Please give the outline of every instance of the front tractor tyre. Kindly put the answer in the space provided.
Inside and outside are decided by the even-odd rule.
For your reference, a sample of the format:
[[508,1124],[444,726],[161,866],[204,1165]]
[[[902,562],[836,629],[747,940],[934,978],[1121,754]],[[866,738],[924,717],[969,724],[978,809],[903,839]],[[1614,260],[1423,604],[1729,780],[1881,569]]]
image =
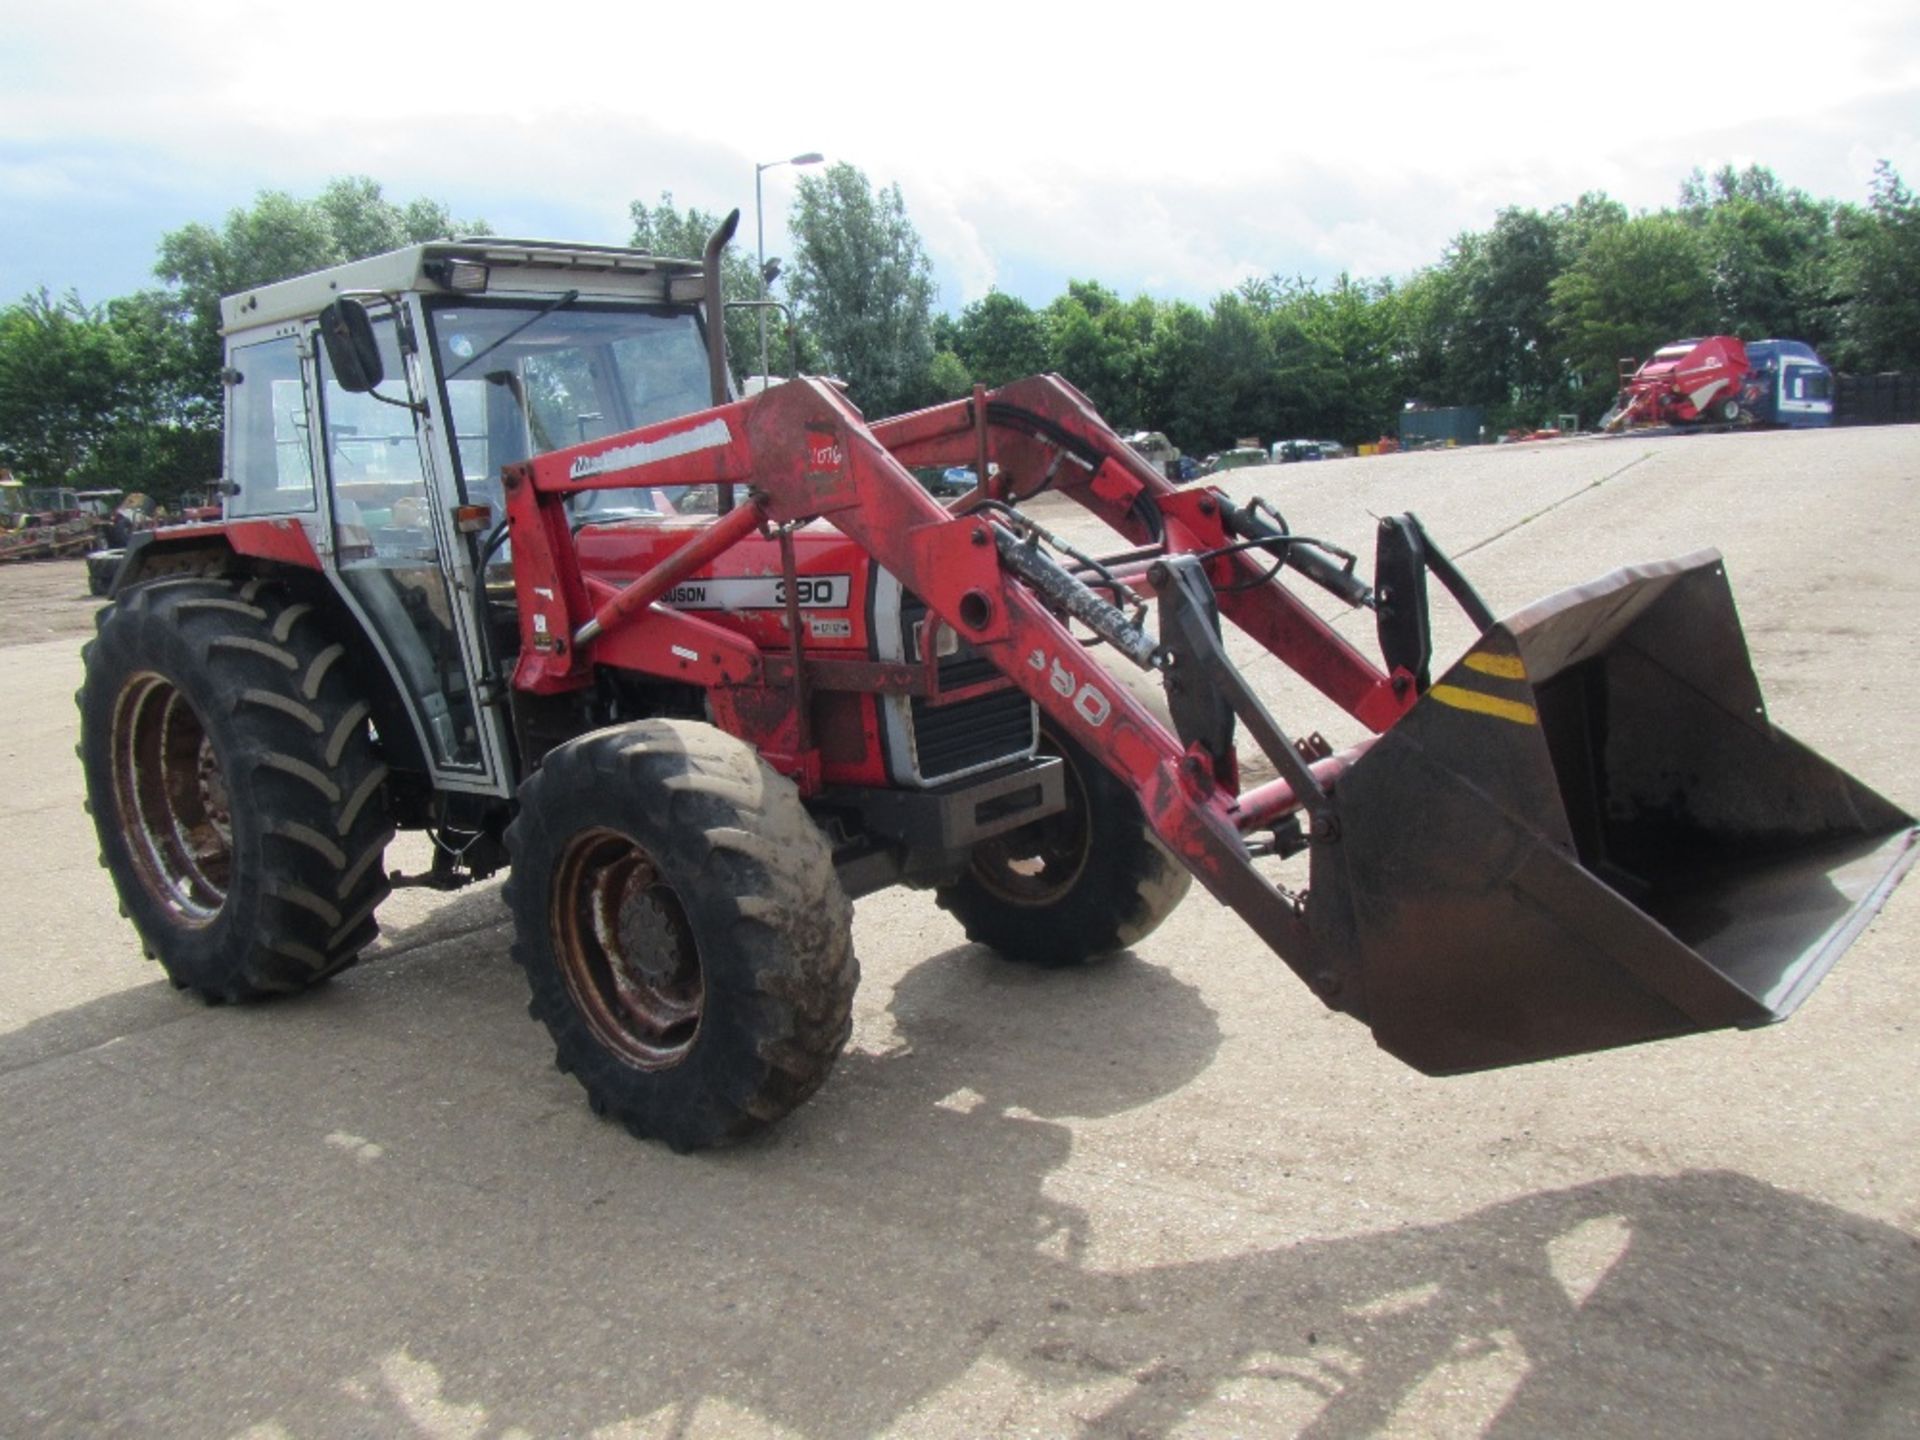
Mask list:
[[749,746],[704,723],[650,719],[590,733],[554,750],[520,791],[520,810],[507,836],[513,864],[505,891],[515,924],[514,954],[532,990],[529,1011],[552,1035],[558,1065],[581,1083],[595,1112],[619,1119],[633,1133],[687,1152],[740,1138],[773,1123],[806,1100],[825,1080],[847,1039],[858,969],[851,946],[851,908],[834,871],[831,852],[791,782],[768,767]]
[[1078,744],[1046,734],[1042,746],[1065,761],[1065,809],[976,846],[968,869],[952,884],[937,891],[936,900],[960,922],[968,938],[1016,962],[1044,968],[1066,968],[1106,958],[1145,938],[1175,909],[1189,888],[1191,877],[1154,836],[1135,796]]
[[393,832],[385,804],[385,774],[368,729],[369,704],[354,691],[342,645],[329,634],[322,612],[265,581],[185,578],[138,585],[104,609],[95,639],[86,647],[79,751],[102,858],[147,954],[160,962],[175,985],[213,1002],[243,1001],[302,990],[347,968],[377,933],[374,911],[389,890],[382,857]]

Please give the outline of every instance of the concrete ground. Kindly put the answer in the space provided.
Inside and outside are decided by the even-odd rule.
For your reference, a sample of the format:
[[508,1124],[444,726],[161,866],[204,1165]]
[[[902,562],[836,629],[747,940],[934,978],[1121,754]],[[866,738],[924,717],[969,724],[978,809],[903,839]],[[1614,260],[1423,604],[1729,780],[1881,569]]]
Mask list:
[[[0,836],[9,901],[0,912],[0,1435],[272,1437],[1241,1435],[1912,1436],[1920,1427],[1920,883],[1906,886],[1790,1023],[1452,1080],[1424,1080],[1376,1051],[1363,1027],[1325,1011],[1233,916],[1198,892],[1130,956],[1079,973],[1029,974],[969,945],[928,896],[889,892],[858,904],[855,938],[865,971],[851,1046],[824,1091],[766,1138],[724,1153],[680,1158],[594,1119],[526,1012],[496,886],[391,901],[378,949],[324,991],[286,1003],[212,1011],[177,995],[141,956],[95,860],[73,749],[78,637],[92,626],[79,564],[0,570],[5,686]],[[1227,488],[1272,494],[1298,530],[1370,548],[1371,515],[1414,508],[1502,609],[1628,561],[1722,546],[1775,720],[1898,802],[1920,804],[1911,686],[1920,666],[1920,432],[1904,429],[1542,444],[1234,473]],[[1283,724],[1348,739],[1356,732],[1266,666],[1257,672]]]

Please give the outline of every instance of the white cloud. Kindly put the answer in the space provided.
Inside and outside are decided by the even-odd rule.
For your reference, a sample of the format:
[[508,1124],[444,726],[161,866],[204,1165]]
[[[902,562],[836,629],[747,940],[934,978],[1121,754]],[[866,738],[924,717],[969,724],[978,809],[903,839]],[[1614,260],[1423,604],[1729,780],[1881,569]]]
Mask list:
[[[161,228],[219,215],[267,185],[308,193],[333,174],[372,173],[396,195],[429,194],[507,229],[572,229],[583,239],[624,240],[626,202],[671,190],[680,203],[752,211],[753,162],[815,147],[901,189],[941,274],[944,304],[965,303],[1011,274],[1096,277],[1118,289],[1204,298],[1252,273],[1396,273],[1433,260],[1458,230],[1485,226],[1501,205],[1552,205],[1600,188],[1636,207],[1669,204],[1689,167],[1756,160],[1813,192],[1860,200],[1874,160],[1884,156],[1920,179],[1920,24],[1895,0],[1863,0],[1806,22],[1804,3],[1750,3],[1701,44],[1650,44],[1644,27],[1510,0],[1456,7],[1370,5],[1366,13],[1197,1],[1132,24],[1120,14],[982,0],[961,12],[875,4],[733,4],[716,13],[591,3],[546,12],[481,0],[450,11],[339,0],[323,9],[271,0],[68,0],[59,7],[0,0],[0,187],[18,228],[59,224],[80,203],[145,205],[157,228],[122,240],[142,269]],[[791,170],[766,175],[770,253],[782,253]],[[0,283],[69,283],[65,275],[20,276],[0,257]],[[34,253],[59,254],[54,238],[29,235]]]

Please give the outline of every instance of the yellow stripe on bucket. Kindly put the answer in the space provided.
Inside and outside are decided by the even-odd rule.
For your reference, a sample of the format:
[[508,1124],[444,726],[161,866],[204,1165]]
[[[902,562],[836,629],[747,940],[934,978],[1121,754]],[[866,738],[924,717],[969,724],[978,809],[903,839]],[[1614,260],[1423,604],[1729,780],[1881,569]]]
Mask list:
[[1532,706],[1447,684],[1436,684],[1428,691],[1430,697],[1451,707],[1486,715],[1525,725],[1536,725],[1538,721],[1537,713]]
[[1519,657],[1482,652],[1471,652],[1465,656],[1463,662],[1469,669],[1497,678],[1513,680],[1523,680],[1527,678],[1524,664]]

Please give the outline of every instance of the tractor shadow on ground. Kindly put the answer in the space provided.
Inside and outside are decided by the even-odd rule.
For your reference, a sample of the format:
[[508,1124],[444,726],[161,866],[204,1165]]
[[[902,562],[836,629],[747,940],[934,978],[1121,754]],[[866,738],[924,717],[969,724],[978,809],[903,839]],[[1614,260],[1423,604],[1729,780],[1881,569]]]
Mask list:
[[[67,1010],[54,1012],[0,1036],[0,1075],[62,1055],[73,1053],[183,1020],[215,1008],[173,987],[156,962],[144,959],[131,926],[123,928],[128,973],[145,981]],[[485,936],[498,927],[499,940],[478,939],[482,948],[497,948],[501,961],[507,958],[509,917],[501,900],[497,882],[477,886],[430,904],[411,923],[394,924],[382,912],[382,932],[353,969],[310,991],[237,1008],[291,1016],[339,1005],[348,994],[341,989],[370,973],[401,967],[433,945]]]
[[[82,1119],[61,1128],[70,1097],[21,1091],[1,1121],[0,1250],[12,1278],[0,1296],[0,1414],[42,1434],[146,1427],[176,1433],[575,1435],[982,1433],[1041,1424],[1071,1433],[1158,1437],[1192,1426],[1215,1432],[1359,1437],[1401,1424],[1432,1433],[1893,1436],[1919,1423],[1920,1244],[1910,1235],[1728,1170],[1617,1177],[1519,1195],[1442,1222],[1263,1248],[1214,1243],[1211,1258],[1126,1266],[1110,1259],[1132,1221],[1131,1183],[1151,1224],[1217,1225],[1218,1188],[1178,1189],[1161,1170],[1062,1181],[1081,1126],[1176,1098],[1217,1056],[1221,1031],[1195,987],[1139,959],[1054,975],[1019,970],[963,945],[891,977],[890,1002],[818,1097],[765,1138],[720,1154],[678,1158],[591,1118],[570,1079],[544,1069],[494,894],[456,896],[323,992],[291,1003],[212,1013],[150,985],[45,1021],[68,1039],[124,1027]],[[1263,1185],[1257,1203],[1311,1234],[1314,1193]],[[158,1034],[154,1016],[183,1010],[209,1023]],[[1414,1164],[1432,1137],[1380,1135]]]

